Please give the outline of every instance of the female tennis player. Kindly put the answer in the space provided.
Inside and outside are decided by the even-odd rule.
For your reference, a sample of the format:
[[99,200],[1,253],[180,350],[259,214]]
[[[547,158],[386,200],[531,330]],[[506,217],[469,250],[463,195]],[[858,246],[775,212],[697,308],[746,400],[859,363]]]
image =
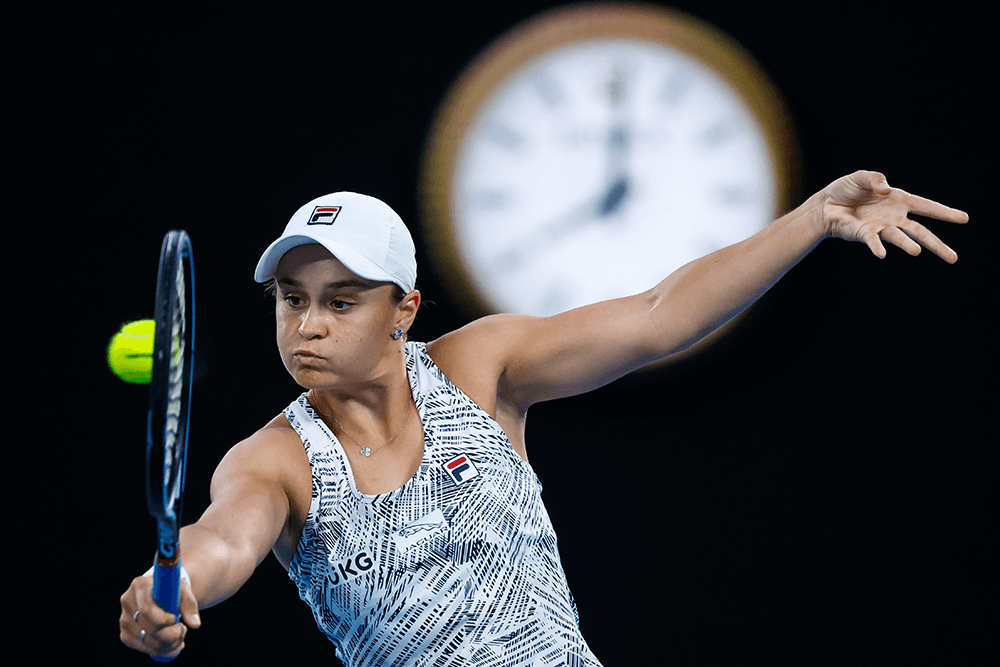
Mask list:
[[864,242],[877,257],[885,257],[887,242],[914,256],[924,247],[951,264],[958,256],[925,227],[907,217],[910,212],[954,223],[966,223],[967,214],[888,186],[882,174],[861,171],[840,179],[749,239],[689,263],[643,294],[584,307],[552,317],[490,316],[425,345],[406,340],[420,304],[412,240],[399,217],[380,201],[350,192],[327,195],[303,206],[260,259],[255,279],[274,285],[278,351],[288,371],[306,391],[262,429],[230,450],[213,475],[210,506],[197,522],[181,530],[186,575],[179,619],[160,610],[152,601],[149,576],[137,577],[121,598],[120,639],[128,646],[156,656],[175,656],[183,649],[187,630],[200,627],[199,611],[234,595],[270,550],[283,565],[345,665],[600,665],[579,632],[575,606],[564,576],[552,528],[527,459],[524,417],[534,403],[586,392],[695,343],[747,307],[824,238]]

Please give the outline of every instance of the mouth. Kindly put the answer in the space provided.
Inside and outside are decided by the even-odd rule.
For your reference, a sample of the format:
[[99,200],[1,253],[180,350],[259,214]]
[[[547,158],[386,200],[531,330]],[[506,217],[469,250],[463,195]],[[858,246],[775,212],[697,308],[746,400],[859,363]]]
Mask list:
[[293,358],[301,362],[307,363],[311,363],[323,360],[323,357],[307,350],[297,350],[292,353]]

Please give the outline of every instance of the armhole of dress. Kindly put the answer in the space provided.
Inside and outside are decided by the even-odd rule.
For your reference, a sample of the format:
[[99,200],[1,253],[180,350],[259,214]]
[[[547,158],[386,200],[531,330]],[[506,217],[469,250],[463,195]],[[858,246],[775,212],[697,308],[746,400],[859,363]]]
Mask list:
[[301,595],[303,588],[302,580],[304,575],[303,570],[303,563],[308,562],[305,552],[308,541],[307,536],[312,533],[312,529],[316,522],[316,515],[318,511],[320,496],[313,464],[313,459],[308,438],[304,437],[302,427],[303,419],[308,419],[308,413],[302,403],[302,396],[285,409],[284,413],[293,429],[297,434],[305,451],[310,465],[311,495],[309,508],[295,552],[289,563],[288,574],[290,578],[298,587]]
[[[429,375],[437,382],[443,383],[481,414],[502,437],[510,451],[533,477],[540,493],[544,490],[541,481],[533,467],[515,451],[509,437],[506,432],[496,419],[452,381],[436,363],[423,343],[412,342],[408,344],[413,346],[414,369],[411,384],[420,385],[418,378],[420,373],[425,373]],[[418,392],[415,385],[413,391],[415,398],[419,393],[421,401],[426,398],[428,388],[424,387],[424,393]]]

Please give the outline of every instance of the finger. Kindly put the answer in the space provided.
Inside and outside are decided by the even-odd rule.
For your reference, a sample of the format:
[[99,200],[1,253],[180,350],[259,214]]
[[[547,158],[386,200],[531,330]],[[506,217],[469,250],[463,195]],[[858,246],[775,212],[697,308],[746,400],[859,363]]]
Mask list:
[[171,626],[180,622],[179,615],[163,610],[153,599],[151,586],[138,587],[136,594],[135,609],[139,610],[140,618],[145,618],[150,626],[159,627]]
[[[167,628],[182,624],[180,616],[167,612],[156,606],[136,610],[131,614],[130,618],[141,627],[148,629],[154,629]],[[125,622],[125,613],[123,610],[123,622]]]
[[957,253],[943,242],[934,234],[924,226],[912,220],[906,219],[900,226],[902,230],[906,235],[944,260],[949,263],[955,263],[958,258]]
[[187,628],[180,620],[178,615],[164,611],[153,601],[147,581],[138,578],[133,585],[122,597],[122,613],[120,623],[121,641],[129,647],[153,655],[164,657],[173,657],[183,649]]
[[122,641],[131,648],[154,655],[163,656],[173,656],[177,654],[184,648],[187,629],[184,624],[178,623],[165,627],[150,626],[140,614],[133,626],[122,631]]
[[886,257],[886,251],[878,234],[870,230],[862,230],[858,236],[859,240],[867,245],[874,255],[881,259]]
[[174,626],[156,631],[147,630],[138,622],[129,626],[123,625],[121,629],[120,638],[123,644],[131,648],[148,654],[162,656],[177,655],[184,647],[184,639],[186,632],[183,625]]
[[968,222],[969,216],[963,211],[949,207],[934,201],[915,195],[907,193],[907,198],[906,202],[908,207],[911,212],[944,221],[961,224]]
[[915,241],[900,229],[896,227],[888,227],[880,232],[879,236],[885,241],[900,248],[912,256],[920,255],[921,249],[921,245]]

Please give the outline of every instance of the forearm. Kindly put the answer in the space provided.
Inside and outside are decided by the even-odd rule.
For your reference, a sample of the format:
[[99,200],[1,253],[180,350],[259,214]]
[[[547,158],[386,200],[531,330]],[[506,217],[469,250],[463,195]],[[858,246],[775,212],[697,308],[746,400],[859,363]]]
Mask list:
[[181,529],[181,556],[183,564],[190,576],[193,591],[201,608],[209,607],[232,596],[249,578],[274,545],[288,518],[288,499],[279,487],[239,478],[234,482],[220,481],[218,472],[213,484],[213,502],[196,522]]
[[676,271],[645,295],[649,302],[648,316],[655,348],[654,356],[662,357],[682,350],[708,335],[744,310],[771,287],[790,269],[811,251],[827,234],[821,213],[823,198],[815,196],[746,240],[719,250],[686,265]]
[[200,608],[210,607],[232,596],[248,579],[259,562],[250,551],[231,542],[214,530],[196,523],[185,527],[181,530],[181,557],[183,566],[190,576],[193,591]]

